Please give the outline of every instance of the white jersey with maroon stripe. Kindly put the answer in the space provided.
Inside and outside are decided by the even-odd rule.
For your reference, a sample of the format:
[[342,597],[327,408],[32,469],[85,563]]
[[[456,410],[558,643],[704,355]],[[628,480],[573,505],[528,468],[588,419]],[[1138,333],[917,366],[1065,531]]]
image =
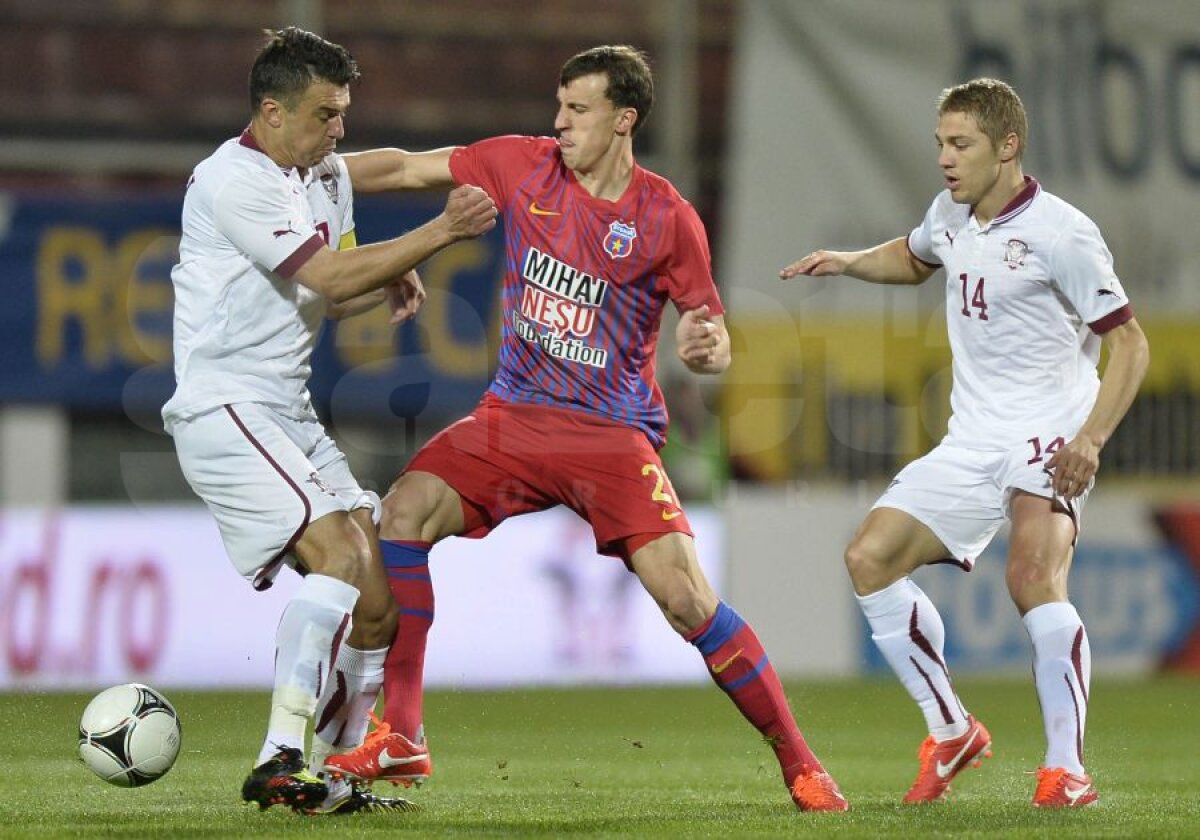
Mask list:
[[1035,180],[1027,177],[1025,189],[991,222],[981,226],[968,206],[955,203],[947,190],[936,197],[921,224],[908,237],[908,247],[921,262],[945,268],[948,331],[953,357],[952,415],[946,441],[968,449],[1005,449],[1043,433],[1042,428],[1069,429],[1071,436],[1079,429],[1095,402],[1099,381],[1096,369],[1102,333],[1132,318],[1132,309],[1113,268],[1113,260],[1096,225],[1079,210],[1043,190]]
[[312,413],[307,387],[311,352],[325,312],[326,301],[291,277],[324,243],[336,248],[353,237],[353,200],[348,171],[338,155],[329,155],[317,166],[302,173],[293,168],[281,168],[260,149],[248,132],[223,144],[193,171],[184,200],[179,262],[172,271],[175,300],[173,345],[177,388],[162,411],[168,432],[179,421],[227,403],[256,402],[271,405],[286,416],[303,417]]

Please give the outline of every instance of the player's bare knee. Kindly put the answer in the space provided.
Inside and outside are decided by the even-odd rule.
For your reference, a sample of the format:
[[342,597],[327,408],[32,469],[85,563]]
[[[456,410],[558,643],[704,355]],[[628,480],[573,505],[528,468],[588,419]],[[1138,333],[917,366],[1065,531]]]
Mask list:
[[361,589],[368,576],[373,560],[366,538],[361,529],[346,514],[334,517],[323,518],[308,529],[295,549],[296,554],[304,568],[313,573],[330,576]]
[[405,473],[395,482],[382,502],[380,529],[380,534],[388,539],[422,539],[427,524],[437,509],[438,499],[431,487],[417,476]]
[[844,561],[855,590],[859,595],[871,593],[885,587],[888,583],[886,565],[878,552],[873,549],[868,541],[856,537],[846,548],[844,554]]
[[1006,584],[1011,598],[1022,612],[1041,604],[1066,599],[1066,570],[1052,565],[1030,562],[1010,562],[1006,569]]
[[680,575],[667,587],[664,612],[670,624],[682,632],[688,632],[701,626],[716,609],[716,596],[709,591],[707,587],[699,586],[685,575]]
[[398,492],[398,485],[394,485],[387,495],[382,499],[381,508],[381,516],[379,528],[381,534],[394,534],[405,529],[407,523],[412,514],[412,505],[405,502],[402,493]]

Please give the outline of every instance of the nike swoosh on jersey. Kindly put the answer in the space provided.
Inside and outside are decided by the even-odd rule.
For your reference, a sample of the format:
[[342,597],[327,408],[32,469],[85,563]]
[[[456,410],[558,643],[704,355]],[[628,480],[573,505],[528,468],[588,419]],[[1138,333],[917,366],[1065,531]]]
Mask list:
[[743,652],[743,649],[738,649],[729,659],[717,665],[712,666],[712,672],[715,674],[719,674],[728,668],[740,657]]
[[413,756],[405,756],[397,758],[393,758],[386,749],[380,752],[378,759],[378,763],[381,768],[386,768],[404,765],[424,760],[425,755]]
[[537,216],[558,216],[562,215],[561,212],[544,209],[538,206],[535,202],[531,202],[528,209],[531,214]]
[[948,764],[944,764],[939,760],[936,765],[936,772],[939,778],[943,779],[950,775],[960,762],[962,758],[969,749],[978,736],[979,732],[977,727],[971,737],[953,759]]
[[682,511],[677,510],[672,512],[663,510],[661,516],[664,521],[669,521],[681,515]]

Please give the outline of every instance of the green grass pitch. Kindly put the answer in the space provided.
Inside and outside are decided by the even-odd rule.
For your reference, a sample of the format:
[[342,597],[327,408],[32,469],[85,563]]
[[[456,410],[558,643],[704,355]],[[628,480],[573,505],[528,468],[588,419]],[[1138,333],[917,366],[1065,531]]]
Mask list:
[[913,808],[897,804],[916,771],[915,751],[924,732],[918,713],[897,684],[888,680],[789,683],[789,696],[805,734],[852,802],[849,814],[805,814],[794,811],[769,751],[716,687],[430,692],[425,714],[436,769],[430,783],[408,796],[421,804],[422,812],[311,818],[274,808],[264,812],[239,804],[239,786],[258,747],[267,711],[266,693],[168,692],[184,722],[183,748],[175,768],[159,782],[136,790],[110,787],[94,777],[75,758],[76,721],[88,697],[80,694],[0,694],[4,779],[0,794],[0,837],[160,837],[423,836],[858,837],[1179,837],[1200,835],[1200,679],[1162,678],[1148,681],[1099,680],[1094,683],[1087,760],[1102,797],[1098,806],[1078,811],[1039,812],[1029,806],[1043,743],[1036,698],[1030,680],[959,680],[960,694],[993,734],[995,757],[958,778],[950,802]]

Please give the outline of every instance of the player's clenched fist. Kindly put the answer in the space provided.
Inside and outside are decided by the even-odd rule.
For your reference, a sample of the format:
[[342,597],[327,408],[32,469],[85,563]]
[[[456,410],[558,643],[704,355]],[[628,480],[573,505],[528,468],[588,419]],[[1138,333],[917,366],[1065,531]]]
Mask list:
[[839,275],[844,273],[848,263],[848,255],[841,252],[819,250],[811,253],[799,260],[790,264],[780,271],[780,278],[788,279],[798,275],[827,276]]
[[710,307],[706,304],[697,309],[683,312],[676,328],[677,357],[692,371],[700,373],[719,373],[727,367],[729,362],[728,334],[719,322],[710,319]]
[[461,185],[450,192],[446,204],[444,214],[450,226],[451,235],[456,239],[472,238],[487,232],[495,226],[498,211],[492,198],[481,188],[471,185]]
[[426,293],[416,270],[411,270],[384,287],[386,298],[391,314],[389,320],[389,324],[396,325],[413,317],[426,299]]

